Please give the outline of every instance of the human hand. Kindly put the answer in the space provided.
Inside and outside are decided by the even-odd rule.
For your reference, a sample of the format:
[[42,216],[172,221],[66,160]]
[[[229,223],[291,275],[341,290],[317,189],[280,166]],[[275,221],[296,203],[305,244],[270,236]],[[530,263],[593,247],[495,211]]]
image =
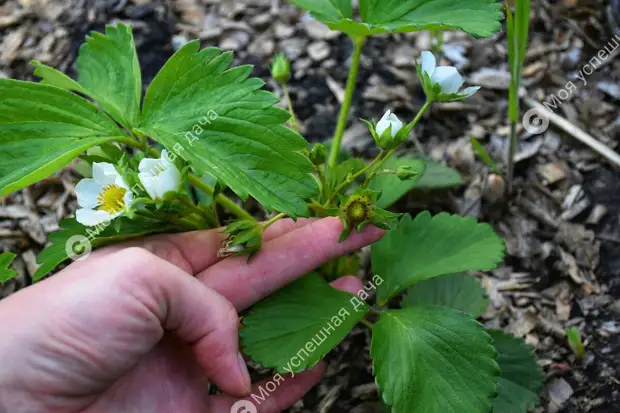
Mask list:
[[[232,405],[261,384],[251,385],[247,369],[238,349],[238,312],[331,259],[358,249],[379,239],[383,232],[371,227],[338,245],[341,225],[335,218],[318,220],[280,221],[266,229],[263,249],[247,264],[247,257],[216,258],[222,235],[216,230],[154,236],[98,250],[85,260],[74,263],[51,278],[16,293],[0,302],[0,413],[173,413],[230,413]],[[285,380],[258,408],[259,413],[279,412],[293,404],[321,378],[325,367],[321,364]],[[353,292],[361,288],[360,280],[345,276],[334,283],[335,287]],[[226,394],[215,396],[209,395],[210,380]],[[254,413],[242,410],[232,413]]]

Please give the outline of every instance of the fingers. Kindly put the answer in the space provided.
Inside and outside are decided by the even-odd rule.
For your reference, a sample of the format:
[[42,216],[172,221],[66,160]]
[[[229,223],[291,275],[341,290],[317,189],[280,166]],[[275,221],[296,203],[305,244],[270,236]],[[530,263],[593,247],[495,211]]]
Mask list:
[[264,244],[260,252],[248,263],[246,257],[229,258],[210,267],[197,275],[199,279],[229,300],[240,311],[297,278],[308,273],[326,262],[339,256],[349,253],[372,243],[381,238],[384,232],[374,227],[368,227],[361,233],[355,233],[342,243],[337,243],[343,226],[337,218],[325,218],[310,223],[287,233]]
[[210,399],[211,405],[209,411],[220,413],[279,413],[291,406],[305,395],[321,378],[325,371],[325,364],[322,362],[311,369],[297,374],[293,377],[290,375],[282,375],[277,381],[275,377],[258,383],[252,386],[252,395],[241,400],[228,396],[215,396]]
[[[222,259],[217,254],[222,242],[228,236],[222,233],[223,228],[175,234],[160,234],[130,241],[98,250],[89,259],[100,259],[125,248],[136,247],[144,248],[153,254],[173,264],[191,274],[197,274]],[[300,228],[312,222],[316,219],[299,219],[295,222],[291,219],[283,219],[268,227],[263,234],[263,242],[267,242],[293,230]],[[81,263],[74,264],[81,265]]]
[[353,276],[345,276],[338,279],[331,283],[334,288],[353,294],[357,294],[356,293],[364,288],[362,281],[358,278]]
[[155,315],[165,330],[176,333],[182,340],[190,344],[197,360],[207,376],[225,392],[236,395],[246,395],[250,388],[250,376],[238,349],[238,319],[237,312],[225,298],[205,286],[199,281],[170,263],[155,257],[140,248],[129,248],[118,253],[113,257],[120,262],[127,262],[133,269],[124,274],[127,279],[132,279],[131,292],[135,298]]

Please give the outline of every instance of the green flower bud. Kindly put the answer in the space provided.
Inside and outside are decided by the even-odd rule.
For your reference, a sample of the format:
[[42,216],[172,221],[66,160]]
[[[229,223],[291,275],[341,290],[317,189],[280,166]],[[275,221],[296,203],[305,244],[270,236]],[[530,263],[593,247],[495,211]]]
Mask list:
[[398,178],[402,181],[413,179],[419,175],[419,171],[417,171],[413,168],[410,166],[399,166],[396,171],[396,174]]
[[309,153],[309,158],[314,165],[320,165],[324,163],[327,155],[327,149],[325,145],[320,143],[313,146]]
[[228,257],[234,255],[236,256],[245,254],[249,254],[250,258],[260,250],[262,243],[263,230],[261,225],[255,221],[251,220],[240,220],[228,225],[222,233],[228,233],[227,238],[222,242],[222,246],[218,252],[218,257]]
[[290,65],[289,61],[283,53],[279,53],[274,57],[273,62],[271,69],[272,76],[278,83],[282,84],[286,84],[289,80],[291,76]]

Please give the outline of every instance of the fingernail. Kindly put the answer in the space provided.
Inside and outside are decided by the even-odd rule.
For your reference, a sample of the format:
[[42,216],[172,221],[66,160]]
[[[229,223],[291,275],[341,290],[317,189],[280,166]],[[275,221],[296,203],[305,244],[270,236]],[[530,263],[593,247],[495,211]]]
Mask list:
[[251,393],[251,380],[247,366],[245,361],[241,353],[238,353],[237,357],[240,370],[240,374],[242,378],[245,391],[246,395]]

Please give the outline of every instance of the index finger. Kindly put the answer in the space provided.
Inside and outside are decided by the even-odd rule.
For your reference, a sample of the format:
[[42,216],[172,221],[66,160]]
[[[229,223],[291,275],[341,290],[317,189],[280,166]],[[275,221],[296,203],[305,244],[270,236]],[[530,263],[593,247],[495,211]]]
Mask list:
[[205,284],[225,297],[240,311],[246,308],[267,295],[333,259],[369,245],[382,237],[385,232],[375,227],[368,227],[360,233],[353,233],[343,243],[338,242],[343,226],[338,218],[324,218],[287,233],[264,244],[260,252],[249,262],[245,256],[226,259],[208,268],[196,276]]

